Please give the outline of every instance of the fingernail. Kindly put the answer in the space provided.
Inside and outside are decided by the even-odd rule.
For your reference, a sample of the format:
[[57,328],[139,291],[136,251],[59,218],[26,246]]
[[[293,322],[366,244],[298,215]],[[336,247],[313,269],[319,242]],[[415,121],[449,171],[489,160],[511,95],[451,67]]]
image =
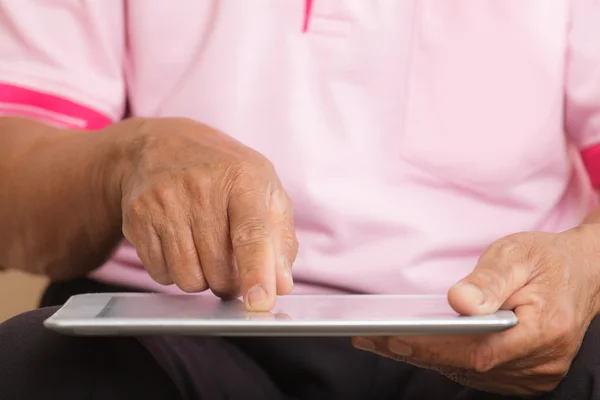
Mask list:
[[478,306],[482,306],[485,302],[486,298],[484,294],[481,289],[474,285],[466,282],[458,282],[454,287],[461,291],[463,295],[470,299]]
[[412,348],[406,343],[399,340],[393,339],[389,341],[389,350],[395,354],[404,357],[410,357],[413,353]]
[[268,301],[268,295],[262,286],[256,285],[249,290],[247,294],[247,298],[248,304],[251,309],[260,308],[261,304],[262,305]]
[[353,343],[356,348],[363,350],[370,351],[374,351],[376,348],[375,344],[372,341],[365,338],[359,337],[355,337]]
[[292,268],[290,263],[287,259],[286,257],[283,257],[282,263],[284,270],[283,274],[289,281],[292,286],[293,286],[294,282],[293,284]]

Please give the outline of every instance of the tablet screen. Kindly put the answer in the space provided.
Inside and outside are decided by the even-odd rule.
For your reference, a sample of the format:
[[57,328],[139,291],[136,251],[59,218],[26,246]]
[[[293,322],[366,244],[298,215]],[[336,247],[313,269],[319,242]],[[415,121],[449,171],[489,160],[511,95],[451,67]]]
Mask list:
[[457,313],[452,310],[444,296],[377,296],[303,295],[279,297],[273,310],[269,313],[252,313],[245,310],[242,300],[222,301],[212,296],[176,295],[149,295],[145,296],[118,296],[112,297],[96,318],[152,318],[185,319],[195,318],[202,319],[274,319],[308,320],[372,320],[438,318],[456,317]]

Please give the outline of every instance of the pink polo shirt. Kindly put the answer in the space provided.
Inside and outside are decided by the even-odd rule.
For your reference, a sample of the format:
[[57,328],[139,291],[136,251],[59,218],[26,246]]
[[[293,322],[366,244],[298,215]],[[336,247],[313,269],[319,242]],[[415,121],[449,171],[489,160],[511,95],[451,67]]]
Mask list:
[[[301,250],[294,271],[297,291],[328,291],[392,293],[441,293],[472,269],[484,248],[502,235],[527,230],[560,231],[575,226],[597,202],[592,185],[600,184],[600,2],[593,0],[379,0],[207,0],[153,1],[131,0],[0,0],[0,113],[29,116],[55,124],[95,130],[123,118],[126,105],[133,116],[185,116],[210,124],[265,154],[275,164],[284,185],[294,202]],[[109,262],[92,275],[99,280],[153,290],[177,292],[177,288],[157,286],[150,280],[131,246],[124,243]]]

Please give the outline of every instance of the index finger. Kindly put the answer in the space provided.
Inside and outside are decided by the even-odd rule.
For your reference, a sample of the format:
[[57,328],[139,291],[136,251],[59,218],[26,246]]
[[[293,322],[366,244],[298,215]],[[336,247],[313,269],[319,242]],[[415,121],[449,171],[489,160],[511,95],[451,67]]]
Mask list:
[[273,241],[268,222],[270,193],[266,190],[255,189],[231,196],[228,208],[231,241],[234,255],[237,265],[245,305],[248,311],[269,311],[274,305],[276,293],[276,266]]

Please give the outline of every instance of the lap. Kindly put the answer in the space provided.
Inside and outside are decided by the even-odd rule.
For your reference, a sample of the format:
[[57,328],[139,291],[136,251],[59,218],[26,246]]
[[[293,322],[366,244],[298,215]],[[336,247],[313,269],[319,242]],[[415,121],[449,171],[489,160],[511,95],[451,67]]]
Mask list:
[[[56,309],[47,308],[23,314],[0,325],[0,400],[8,399],[59,398],[64,400],[94,397],[110,400],[130,398],[151,399],[234,399],[241,398],[264,399],[359,399],[366,398],[389,399],[439,399],[450,400],[509,399],[505,397],[486,394],[465,388],[432,371],[419,369],[353,349],[349,339],[329,338],[224,338],[204,337],[82,338],[59,335],[45,329],[41,322]],[[543,397],[542,400],[600,399],[600,339],[600,318],[595,319],[589,329],[580,351],[568,375],[556,391]],[[67,298],[66,294],[77,294],[77,289],[49,291],[45,302],[58,304]],[[92,291],[99,292],[104,289],[96,283]],[[106,287],[107,291],[121,291],[115,287]]]
[[[464,387],[433,371],[420,369],[353,349],[348,339],[318,338],[228,338],[157,337],[145,339],[144,343],[158,358],[163,365],[177,366],[171,371],[179,386],[187,388],[190,398],[236,398],[251,394],[250,398],[274,399],[279,398],[310,399],[353,399],[372,398],[383,399],[506,400],[514,398],[486,393]],[[596,318],[591,325],[585,339],[568,375],[555,391],[539,398],[539,400],[600,399],[600,318]]]
[[198,337],[148,337],[141,340],[167,370],[184,393],[184,398],[229,399],[247,398],[258,399],[334,399],[397,398],[400,386],[395,384],[410,378],[412,368],[352,348],[349,339],[315,338],[234,338]]
[[403,384],[413,378],[414,372],[411,367],[353,349],[347,339],[266,338],[241,338],[237,339],[186,337],[103,338],[66,336],[57,334],[44,328],[41,322],[57,309],[51,307],[25,313],[0,324],[0,400],[25,400],[42,398],[67,400],[84,398],[121,399],[246,399],[355,399],[369,398],[394,399],[401,395]]
[[56,309],[48,308],[25,313],[0,324],[0,400],[57,399],[64,400],[94,398],[116,400],[137,398],[146,400],[155,399],[179,399],[177,390],[168,376],[151,355],[135,338],[87,338],[66,336],[57,334],[44,328],[41,322]]

